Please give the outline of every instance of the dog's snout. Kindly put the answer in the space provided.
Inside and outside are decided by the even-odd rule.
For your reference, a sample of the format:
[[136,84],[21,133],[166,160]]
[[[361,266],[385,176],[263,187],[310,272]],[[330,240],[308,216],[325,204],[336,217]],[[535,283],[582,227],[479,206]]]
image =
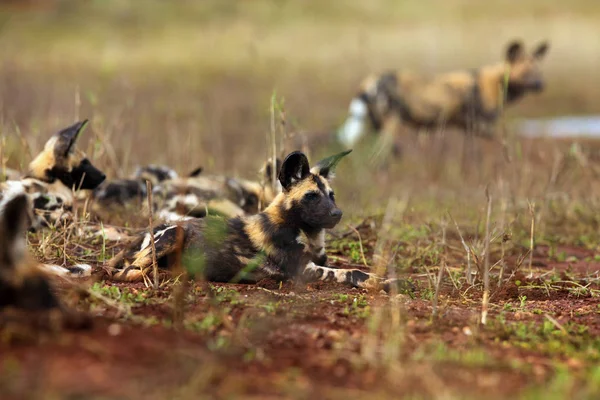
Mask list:
[[335,209],[330,212],[331,217],[337,218],[341,218],[343,214],[342,210],[338,209]]

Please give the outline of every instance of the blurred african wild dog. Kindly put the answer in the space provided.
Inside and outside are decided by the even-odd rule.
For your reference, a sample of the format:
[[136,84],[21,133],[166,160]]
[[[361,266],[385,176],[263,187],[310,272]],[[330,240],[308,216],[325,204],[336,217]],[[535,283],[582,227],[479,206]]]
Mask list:
[[[209,281],[255,283],[266,277],[280,281],[298,278],[305,280],[328,280],[358,286],[385,284],[384,280],[358,270],[328,268],[325,250],[325,230],[334,228],[342,218],[342,212],[336,204],[333,190],[330,185],[336,164],[351,151],[346,151],[324,159],[311,168],[306,156],[300,152],[293,152],[283,161],[278,177],[283,190],[264,211],[256,215],[226,219],[215,217],[192,219],[171,225],[165,224],[154,228],[154,244],[158,265],[163,268],[173,267],[181,255],[186,270],[193,275],[203,277]],[[114,280],[139,280],[148,272],[153,262],[151,237],[149,233],[141,236],[108,263]]]
[[90,321],[85,317],[68,310],[61,302],[51,289],[51,284],[45,272],[50,266],[44,266],[39,264],[29,256],[26,240],[27,231],[33,217],[31,200],[24,192],[3,198],[0,202],[0,327],[6,327],[13,319],[14,315],[6,315],[6,311],[10,310],[31,313],[42,313],[36,315],[44,319],[40,320],[60,326],[85,327]]
[[504,104],[512,104],[528,93],[543,91],[544,82],[540,66],[540,62],[548,51],[549,45],[545,42],[538,45],[532,53],[527,52],[520,41],[513,41],[508,45],[504,61],[476,69],[450,72],[431,77],[406,71],[392,72],[367,77],[362,83],[359,91],[350,104],[348,118],[337,134],[339,141],[346,146],[350,146],[357,142],[364,133],[367,117],[373,131],[393,135],[401,123],[417,127],[454,126],[485,137],[494,137],[494,125],[501,113]]
[[77,139],[87,123],[87,119],[66,128],[53,135],[46,143],[43,150],[29,165],[28,173],[21,180],[11,180],[0,183],[0,201],[4,197],[20,193],[26,193],[32,201],[34,212],[34,217],[31,221],[30,229],[34,229],[55,224],[69,219],[73,203],[73,191],[81,189],[94,189],[105,180],[105,175],[101,171],[94,167],[82,151],[76,148]]
[[[273,164],[269,159],[259,171],[260,179],[256,181],[219,175],[196,174],[190,177],[163,181],[153,189],[154,201],[154,211],[159,218],[167,222],[195,218],[201,218],[207,215],[219,215],[227,217],[231,217],[255,214],[270,204],[281,189],[276,180],[276,185],[272,185]],[[281,164],[280,160],[276,160],[275,166],[277,175]]]
[[[95,212],[101,214],[110,214],[142,209],[146,208],[144,212],[147,212],[147,186],[146,181],[151,182],[151,187],[155,187],[165,181],[175,180],[179,178],[179,174],[172,168],[162,165],[149,164],[149,165],[137,167],[132,177],[128,179],[114,179],[105,181],[93,191],[92,196],[93,201],[92,206]],[[202,172],[202,168],[197,168],[189,174],[189,178],[195,176]]]

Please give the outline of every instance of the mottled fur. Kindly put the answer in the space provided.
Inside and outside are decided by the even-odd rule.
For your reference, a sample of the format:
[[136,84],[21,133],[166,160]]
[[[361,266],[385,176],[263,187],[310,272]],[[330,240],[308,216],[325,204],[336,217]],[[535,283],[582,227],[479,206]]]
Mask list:
[[[154,229],[154,244],[159,267],[170,268],[177,260],[179,254],[183,254],[183,264],[190,273],[214,282],[237,282],[254,283],[264,278],[283,280],[298,278],[305,280],[331,280],[356,286],[386,284],[382,280],[359,270],[343,270],[324,267],[327,259],[324,249],[325,230],[333,228],[341,220],[342,212],[337,206],[330,182],[335,164],[350,151],[325,159],[310,170],[306,156],[299,152],[290,153],[282,165],[278,178],[283,190],[263,212],[252,216],[230,218],[210,217],[185,221],[177,225],[164,224]],[[152,265],[151,235],[147,233],[136,240],[126,249],[108,263],[115,280],[140,280]]]
[[[141,206],[147,212],[146,202],[147,194],[147,180],[151,183],[153,188],[165,181],[176,180],[179,176],[176,171],[166,166],[150,164],[146,166],[138,167],[130,179],[115,179],[106,181],[94,190],[92,195],[93,201],[93,207],[95,211],[100,213],[107,212],[116,212],[126,209],[139,209]],[[189,175],[194,176],[199,174],[203,169],[198,168]]]
[[[274,189],[271,183],[271,163],[267,163],[260,171],[263,178],[262,182],[216,175],[197,175],[192,177],[176,179],[165,181],[155,187],[153,194],[155,202],[155,214],[165,221],[185,220],[191,217],[200,218],[209,215],[219,215],[227,217],[231,217],[256,214],[262,208],[271,203],[281,188],[276,186]],[[276,165],[281,166],[279,160]]]
[[35,213],[30,228],[35,229],[44,226],[53,225],[69,218],[73,202],[73,191],[80,189],[94,189],[105,179],[105,175],[91,164],[83,152],[76,148],[76,142],[81,131],[87,123],[86,119],[62,130],[51,137],[46,144],[42,152],[30,163],[27,175],[22,179],[0,183],[0,201],[3,197],[20,193],[26,193],[32,202]]
[[516,41],[508,45],[504,61],[494,65],[485,66],[475,70],[456,71],[429,77],[407,71],[393,72],[369,76],[362,84],[358,94],[351,103],[350,115],[345,124],[338,133],[338,138],[346,145],[352,145],[361,137],[365,130],[364,122],[367,118],[373,130],[391,134],[399,123],[411,125],[415,127],[432,127],[442,125],[455,126],[490,138],[494,133],[494,125],[500,114],[504,104],[511,104],[529,93],[543,91],[544,84],[540,67],[540,62],[547,52],[548,44],[543,42],[531,54],[527,53],[520,42]]

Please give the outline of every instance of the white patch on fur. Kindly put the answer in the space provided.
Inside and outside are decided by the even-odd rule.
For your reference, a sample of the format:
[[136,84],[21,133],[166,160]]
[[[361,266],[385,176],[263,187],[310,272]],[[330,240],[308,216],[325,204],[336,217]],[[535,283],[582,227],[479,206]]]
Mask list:
[[160,238],[161,237],[168,231],[172,229],[174,229],[178,226],[170,226],[154,234],[155,242],[156,244]]
[[314,272],[321,270],[323,273],[319,279],[324,281],[328,279],[330,271],[332,272],[334,277],[334,281],[337,283],[346,283],[346,276],[350,269],[342,269],[326,267],[316,265],[314,262],[309,262],[305,268],[305,269],[310,270]]
[[[178,226],[170,226],[162,230],[158,231],[154,234],[154,243],[157,244],[161,237],[168,231],[177,227]],[[151,237],[150,233],[146,233],[146,234],[142,243],[139,251],[143,250],[150,245]]]
[[55,276],[76,278],[87,277],[91,276],[92,267],[88,264],[77,264],[69,268],[62,266],[50,264],[42,264],[39,266],[41,270],[47,273]]
[[0,186],[2,190],[3,197],[0,201],[0,209],[2,209],[7,202],[12,199],[18,195],[26,192],[25,186],[22,181],[4,181]]
[[349,109],[349,115],[344,124],[338,132],[338,140],[347,147],[351,147],[363,135],[365,127],[365,120],[368,110],[367,105],[361,100],[357,98],[352,100]]
[[82,277],[86,277],[91,275],[92,267],[88,264],[76,264],[76,265],[72,267],[75,268],[79,269],[78,276]]
[[181,221],[185,221],[189,220],[194,219],[194,217],[181,215],[175,212],[170,211],[165,209],[159,211],[158,216],[160,219],[168,223],[176,222]]
[[151,237],[150,233],[146,233],[146,234],[142,243],[140,247],[139,251],[141,251],[147,247],[150,243]]

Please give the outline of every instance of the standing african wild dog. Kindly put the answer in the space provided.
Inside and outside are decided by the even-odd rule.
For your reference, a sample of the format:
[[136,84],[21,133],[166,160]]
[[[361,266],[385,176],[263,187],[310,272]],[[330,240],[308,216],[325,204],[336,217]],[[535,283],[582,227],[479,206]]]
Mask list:
[[391,134],[395,124],[404,123],[418,127],[432,127],[445,124],[472,131],[477,134],[489,137],[493,135],[493,126],[500,114],[503,104],[511,104],[529,92],[540,92],[544,86],[540,64],[548,49],[547,42],[541,44],[529,55],[520,41],[514,41],[508,45],[504,62],[470,71],[458,71],[446,73],[432,77],[426,77],[410,72],[392,72],[371,76],[364,80],[357,95],[350,104],[348,119],[338,133],[338,140],[346,146],[352,146],[364,134],[366,117],[374,130]]
[[[160,267],[167,268],[175,263],[179,253],[183,252],[183,263],[188,271],[202,276],[209,281],[254,283],[266,278],[286,280],[298,277],[304,280],[331,280],[356,286],[364,286],[379,279],[359,270],[338,269],[325,267],[327,259],[324,246],[325,230],[335,227],[341,219],[343,213],[337,206],[330,184],[336,164],[351,151],[346,151],[325,159],[311,168],[305,155],[298,151],[288,155],[282,164],[278,177],[283,190],[263,212],[252,216],[227,219],[212,217],[184,221],[177,225],[161,225],[154,229],[156,258]],[[148,233],[139,238],[108,263],[114,280],[140,280],[152,265],[152,250],[150,234]]]
[[[26,232],[33,218],[31,200],[26,194],[22,193],[3,198],[0,202],[0,311],[10,308],[31,312],[49,312],[59,316],[59,323],[76,324],[77,327],[84,327],[89,321],[82,317],[67,310],[52,291],[50,282],[45,274],[39,266],[28,254],[26,240]],[[0,317],[0,327],[5,321]]]
[[94,189],[105,180],[105,175],[99,170],[93,166],[84,153],[76,148],[76,141],[88,120],[84,120],[66,128],[53,135],[47,142],[42,152],[30,163],[27,175],[22,179],[0,183],[0,200],[6,195],[18,193],[26,193],[32,201],[35,213],[30,228],[34,229],[61,221],[68,217],[73,204],[73,190],[84,189]]

